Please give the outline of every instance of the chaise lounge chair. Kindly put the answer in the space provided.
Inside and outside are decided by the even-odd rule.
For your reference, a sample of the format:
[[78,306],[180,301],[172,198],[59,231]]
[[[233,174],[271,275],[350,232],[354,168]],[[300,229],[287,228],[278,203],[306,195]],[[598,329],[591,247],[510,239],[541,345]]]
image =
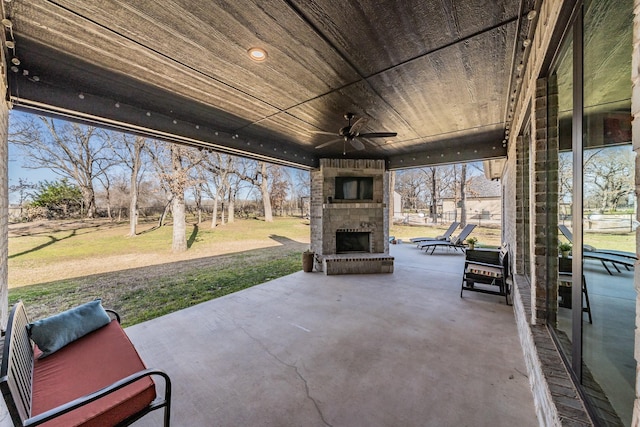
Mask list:
[[471,233],[476,226],[475,224],[467,224],[463,229],[458,236],[454,237],[449,241],[433,240],[420,243],[418,247],[426,250],[424,251],[432,255],[437,247],[443,247],[452,248],[456,250],[460,249],[464,251],[465,245],[464,241]]
[[411,238],[409,242],[415,243],[418,245],[423,242],[436,240],[441,241],[450,241],[451,236],[455,230],[459,227],[460,223],[458,222],[453,222],[446,231],[443,235],[434,237],[423,237]]
[[[583,245],[583,258],[599,260],[610,275],[614,275],[607,264],[610,263],[616,270],[619,274],[621,272],[618,265],[622,265],[626,270],[630,271],[630,268],[633,267],[638,259],[636,254],[630,252],[607,249],[596,249],[595,247],[588,245]],[[566,225],[558,225],[558,227],[561,232],[568,241],[573,244],[573,238],[572,233]]]

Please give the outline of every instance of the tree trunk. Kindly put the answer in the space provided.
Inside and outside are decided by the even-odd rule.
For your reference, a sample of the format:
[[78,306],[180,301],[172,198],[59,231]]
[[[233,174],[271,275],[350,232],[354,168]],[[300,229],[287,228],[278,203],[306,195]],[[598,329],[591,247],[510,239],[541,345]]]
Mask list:
[[463,163],[461,170],[460,186],[461,218],[460,222],[462,227],[466,226],[467,222],[466,201],[466,181],[467,165]]
[[262,178],[260,184],[260,188],[261,194],[263,201],[265,222],[273,222],[273,218],[271,202],[269,193],[268,189],[267,170],[267,166],[265,162],[261,162],[261,172]]
[[161,215],[158,223],[158,227],[160,227],[164,226],[165,221],[169,211],[172,203],[172,199],[170,199],[165,206]]
[[388,204],[389,208],[389,219],[391,225],[394,221],[395,211],[395,196],[394,198],[395,190],[395,177],[396,179],[395,171],[391,171],[389,175],[389,200]]
[[176,194],[173,199],[172,207],[173,221],[173,227],[172,250],[175,253],[183,252],[187,250],[186,227],[186,221],[184,195]]
[[86,218],[95,218],[97,213],[96,209],[95,198],[95,194],[93,188],[87,187],[81,187],[81,191],[83,198],[84,205],[86,209]]
[[437,185],[436,184],[436,169],[437,168],[433,167],[431,168],[432,178],[431,182],[432,186],[432,203],[431,207],[432,219],[433,223],[437,223],[437,204],[436,189]]
[[215,228],[217,224],[218,203],[218,196],[216,193],[216,196],[213,201],[212,216],[211,224],[211,228]]
[[184,187],[184,172],[182,164],[182,157],[178,147],[172,146],[171,152],[172,174],[172,183],[171,187],[172,199],[173,230],[172,243],[172,251],[176,253],[187,251],[186,227],[186,221]]
[[233,223],[235,219],[235,198],[232,191],[229,194],[228,207],[227,205],[228,210],[227,221],[229,223]]
[[129,217],[130,226],[129,229],[129,236],[131,237],[136,236],[137,232],[138,214],[138,178],[141,160],[140,158],[142,149],[144,144],[143,140],[136,139],[133,155],[130,179],[130,194]]
[[111,221],[113,221],[112,214],[111,198],[110,185],[106,185],[105,191],[106,193],[107,214],[107,218]]
[[[136,236],[137,232],[138,208],[137,188],[131,187],[131,194],[129,210],[129,236],[132,237]],[[132,184],[136,180],[132,178]]]

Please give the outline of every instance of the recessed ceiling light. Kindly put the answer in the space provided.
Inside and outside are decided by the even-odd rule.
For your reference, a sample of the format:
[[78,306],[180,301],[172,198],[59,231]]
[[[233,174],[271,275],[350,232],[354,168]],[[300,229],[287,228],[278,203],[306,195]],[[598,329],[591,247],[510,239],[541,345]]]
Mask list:
[[267,59],[267,54],[265,50],[261,48],[255,47],[248,50],[249,57],[253,60],[257,62],[261,62]]

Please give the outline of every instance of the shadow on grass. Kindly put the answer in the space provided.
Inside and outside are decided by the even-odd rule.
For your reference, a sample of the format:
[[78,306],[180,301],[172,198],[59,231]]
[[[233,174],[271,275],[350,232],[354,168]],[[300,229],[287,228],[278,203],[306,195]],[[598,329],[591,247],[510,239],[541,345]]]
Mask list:
[[157,230],[161,228],[161,226],[159,225],[155,225],[150,228],[136,233],[136,235],[142,235],[150,233]]
[[[83,220],[67,221],[63,223],[54,222],[50,224],[46,222],[42,223],[28,223],[10,224],[9,233],[10,237],[18,237],[47,235],[51,233],[57,233],[71,230],[73,231],[86,230],[87,233],[106,229],[116,228],[121,226],[123,222],[111,221],[107,219],[103,219],[96,223],[86,222]],[[37,231],[38,228],[45,228],[41,231]]]
[[[10,237],[47,237],[49,241],[24,251],[10,255],[7,259],[13,259],[31,253],[36,252],[57,243],[74,237],[97,232],[106,229],[116,228],[122,225],[115,222],[107,222],[95,224],[86,223],[81,221],[76,221],[71,223],[75,227],[63,226],[51,227],[49,230],[37,232],[33,231],[33,227],[25,226],[18,229],[10,230]],[[60,233],[61,232],[70,231],[70,234],[64,237],[55,237],[50,233]],[[25,231],[19,231],[23,227]]]
[[35,252],[39,250],[43,249],[56,243],[73,237],[77,235],[77,229],[74,229],[69,235],[65,237],[59,238],[49,235],[47,236],[50,240],[47,242],[25,251],[8,256],[8,259],[12,259],[20,256]]
[[283,245],[292,245],[301,244],[301,243],[297,241],[283,236],[275,235],[269,235],[269,238]]
[[191,247],[196,240],[197,235],[199,230],[199,228],[197,224],[194,224],[193,226],[193,230],[187,241],[187,248],[191,248]]

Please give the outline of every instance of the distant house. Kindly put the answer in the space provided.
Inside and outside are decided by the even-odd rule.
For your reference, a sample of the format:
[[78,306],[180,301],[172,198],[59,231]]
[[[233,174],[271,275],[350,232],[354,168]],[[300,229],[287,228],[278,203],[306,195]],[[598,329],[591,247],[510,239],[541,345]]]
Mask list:
[[402,198],[400,194],[396,191],[393,191],[393,217],[394,219],[399,218],[403,218],[402,207]]
[[[471,177],[467,182],[465,191],[466,195],[466,201],[467,221],[475,223],[477,221],[491,221],[499,222],[501,213],[501,185],[499,181],[488,180],[484,175]],[[459,194],[442,198],[442,217],[443,221],[452,221],[461,217],[461,207]]]

